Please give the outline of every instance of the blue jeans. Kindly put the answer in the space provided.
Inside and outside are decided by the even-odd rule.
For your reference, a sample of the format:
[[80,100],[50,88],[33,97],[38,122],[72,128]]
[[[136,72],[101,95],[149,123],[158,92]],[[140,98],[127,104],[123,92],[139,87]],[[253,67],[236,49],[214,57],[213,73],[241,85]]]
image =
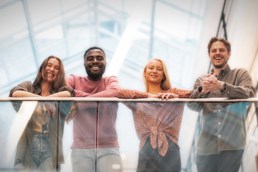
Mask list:
[[122,172],[122,162],[118,148],[100,148],[96,149],[72,149],[71,157],[72,165],[73,172]]
[[32,143],[32,153],[33,169],[37,170],[38,171],[54,171],[52,156],[52,152],[48,137],[47,135],[38,134],[34,134],[33,136]]

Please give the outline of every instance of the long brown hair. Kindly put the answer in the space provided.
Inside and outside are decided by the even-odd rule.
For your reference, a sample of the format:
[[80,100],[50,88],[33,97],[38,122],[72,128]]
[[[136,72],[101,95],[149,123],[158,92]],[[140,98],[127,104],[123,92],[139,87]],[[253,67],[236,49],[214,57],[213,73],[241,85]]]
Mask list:
[[164,78],[161,82],[161,85],[160,86],[162,90],[167,90],[171,88],[171,85],[169,75],[165,64],[164,61],[158,58],[154,58],[149,61],[148,62],[144,68],[143,74],[143,78],[145,86],[146,92],[148,92],[149,91],[148,84],[146,80],[145,75],[146,69],[148,65],[151,60],[155,60],[161,62],[163,68]]
[[65,77],[64,66],[60,58],[52,55],[48,57],[41,63],[43,64],[41,64],[36,77],[33,83],[34,86],[38,86],[40,87],[43,80],[42,73],[43,71],[46,67],[49,60],[53,58],[59,61],[59,71],[57,76],[52,86],[52,88],[55,92],[59,91],[57,90],[62,87],[67,85],[66,82]]

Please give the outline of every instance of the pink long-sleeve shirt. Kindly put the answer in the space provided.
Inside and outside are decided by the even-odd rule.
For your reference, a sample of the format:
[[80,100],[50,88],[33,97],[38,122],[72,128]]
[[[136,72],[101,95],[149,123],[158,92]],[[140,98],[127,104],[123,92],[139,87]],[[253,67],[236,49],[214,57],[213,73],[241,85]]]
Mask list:
[[[117,111],[118,107],[117,103],[113,102],[98,102],[77,102],[77,106],[78,108],[75,116],[73,120],[73,141],[72,148],[80,148],[84,149],[95,148],[97,147],[102,148],[119,147],[116,129]],[[74,89],[76,97],[115,97],[119,88],[118,80],[115,76],[105,77],[98,81],[92,81],[85,77],[71,75],[68,79],[69,85]]]

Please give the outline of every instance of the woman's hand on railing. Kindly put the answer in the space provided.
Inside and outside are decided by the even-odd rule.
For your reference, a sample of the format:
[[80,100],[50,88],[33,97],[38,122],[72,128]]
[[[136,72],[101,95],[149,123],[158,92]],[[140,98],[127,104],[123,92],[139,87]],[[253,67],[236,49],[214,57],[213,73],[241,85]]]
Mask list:
[[173,98],[177,98],[180,96],[174,93],[160,93],[156,95],[158,96],[158,98],[162,100],[167,100]]

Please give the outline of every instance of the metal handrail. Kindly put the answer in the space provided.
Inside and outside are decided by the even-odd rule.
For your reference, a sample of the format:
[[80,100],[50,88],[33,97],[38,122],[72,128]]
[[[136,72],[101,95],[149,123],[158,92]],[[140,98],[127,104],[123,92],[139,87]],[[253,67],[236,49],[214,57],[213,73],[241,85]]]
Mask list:
[[4,98],[0,98],[0,102],[13,101],[80,101],[84,102],[101,101],[122,102],[195,102],[214,103],[226,103],[245,102],[258,102],[258,97],[249,98],[245,99],[237,99],[219,98],[201,98],[197,99],[183,98],[175,98],[166,100],[162,100],[157,98],[147,98],[131,99],[111,98],[102,98],[90,97],[58,97],[18,97],[20,98],[14,97],[6,97]]

